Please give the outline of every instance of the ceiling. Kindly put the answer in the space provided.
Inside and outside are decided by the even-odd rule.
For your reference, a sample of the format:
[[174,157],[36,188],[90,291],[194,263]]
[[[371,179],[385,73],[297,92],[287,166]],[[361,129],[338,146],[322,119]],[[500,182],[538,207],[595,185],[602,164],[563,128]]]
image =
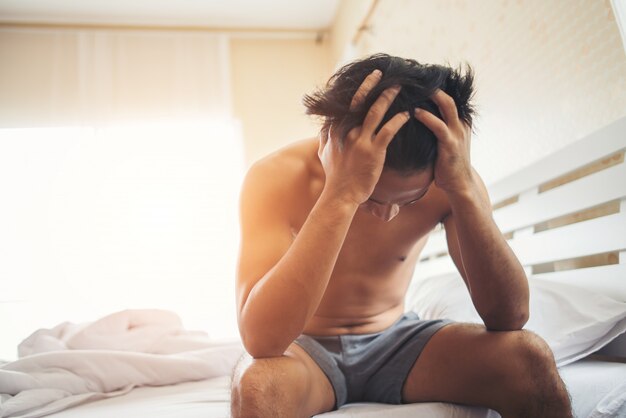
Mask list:
[[318,30],[328,28],[332,23],[340,0],[294,1],[290,0],[98,0],[0,0],[0,21],[23,23],[135,25],[168,26],[197,26],[213,28],[261,29]]

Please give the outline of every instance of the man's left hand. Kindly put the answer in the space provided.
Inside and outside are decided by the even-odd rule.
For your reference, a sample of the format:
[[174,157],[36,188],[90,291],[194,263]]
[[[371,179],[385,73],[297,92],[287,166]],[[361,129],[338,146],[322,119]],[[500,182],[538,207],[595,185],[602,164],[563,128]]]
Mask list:
[[459,119],[457,107],[453,99],[440,88],[431,97],[432,101],[437,105],[444,121],[427,110],[419,108],[415,108],[415,117],[434,133],[438,140],[438,156],[435,164],[434,173],[435,184],[448,193],[464,193],[473,186],[472,170],[470,160],[470,146],[471,128]]

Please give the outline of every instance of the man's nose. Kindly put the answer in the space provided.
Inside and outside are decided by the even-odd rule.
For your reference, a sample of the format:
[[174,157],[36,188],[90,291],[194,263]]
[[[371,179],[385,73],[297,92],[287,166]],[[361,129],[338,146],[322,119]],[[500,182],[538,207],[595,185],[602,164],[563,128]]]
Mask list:
[[372,214],[386,222],[392,220],[399,212],[399,206],[396,204],[374,204],[372,208]]

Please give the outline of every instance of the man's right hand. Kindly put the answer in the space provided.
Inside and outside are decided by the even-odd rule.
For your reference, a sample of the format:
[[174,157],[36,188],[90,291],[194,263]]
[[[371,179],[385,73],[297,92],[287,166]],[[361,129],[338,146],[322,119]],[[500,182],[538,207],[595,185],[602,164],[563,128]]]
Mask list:
[[[395,115],[376,133],[375,132],[400,90],[400,86],[395,86],[385,90],[374,103],[369,110],[362,125],[356,127],[349,131],[345,138],[338,138],[331,125],[326,138],[320,138],[318,154],[325,172],[326,177],[324,191],[339,199],[344,199],[349,203],[362,204],[370,197],[382,173],[387,147],[401,127],[410,119],[409,112],[401,112]],[[350,107],[352,109],[359,105],[371,90],[380,81],[382,74],[378,69],[367,76],[353,97]]]

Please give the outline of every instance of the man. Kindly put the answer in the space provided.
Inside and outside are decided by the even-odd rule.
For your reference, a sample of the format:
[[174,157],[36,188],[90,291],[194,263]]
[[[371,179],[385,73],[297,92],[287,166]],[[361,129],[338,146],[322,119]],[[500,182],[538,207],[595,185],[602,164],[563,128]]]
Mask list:
[[[415,61],[379,54],[345,66],[332,77],[325,89],[305,98],[308,113],[324,117],[320,138],[303,141],[280,150],[256,163],[247,174],[241,197],[242,239],[237,282],[238,324],[247,353],[234,370],[231,409],[234,417],[308,417],[337,408],[348,402],[406,403],[435,401],[484,406],[498,411],[503,417],[571,417],[570,401],[549,348],[539,337],[522,329],[528,318],[529,290],[524,270],[493,221],[486,187],[470,163],[472,72],[465,75],[446,67],[419,64]],[[445,226],[449,251],[485,325],[456,323],[448,320],[420,320],[415,313],[404,313],[404,297],[416,263],[430,231],[440,222]]]

